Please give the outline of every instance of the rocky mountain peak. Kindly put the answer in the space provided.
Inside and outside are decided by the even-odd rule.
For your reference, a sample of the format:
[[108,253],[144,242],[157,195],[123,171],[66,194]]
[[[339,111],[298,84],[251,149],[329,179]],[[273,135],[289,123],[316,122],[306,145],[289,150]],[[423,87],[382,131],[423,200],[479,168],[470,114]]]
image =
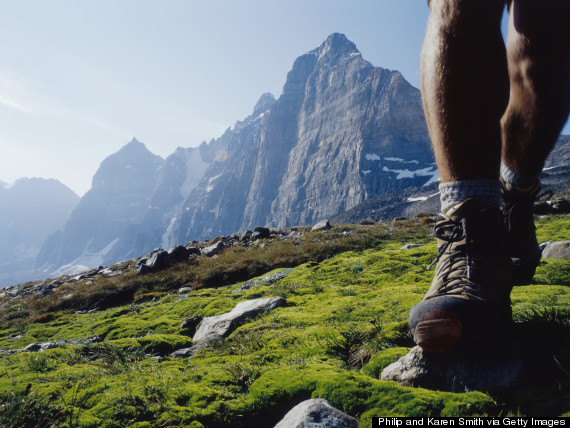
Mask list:
[[322,58],[337,59],[340,57],[350,56],[352,54],[360,54],[354,43],[347,39],[346,35],[339,33],[334,33],[329,36],[319,47],[309,53],[315,54],[320,61]]
[[264,93],[260,98],[256,104],[254,108],[253,117],[257,116],[265,112],[271,108],[276,101],[274,96],[270,93]]

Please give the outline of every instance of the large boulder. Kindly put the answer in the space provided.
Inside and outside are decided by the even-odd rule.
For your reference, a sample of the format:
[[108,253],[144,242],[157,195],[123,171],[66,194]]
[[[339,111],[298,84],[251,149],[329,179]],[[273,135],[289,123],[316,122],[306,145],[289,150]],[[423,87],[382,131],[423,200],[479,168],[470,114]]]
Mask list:
[[304,401],[299,404],[289,411],[285,416],[274,428],[358,428],[358,421],[354,418],[333,407],[324,399],[318,398]]

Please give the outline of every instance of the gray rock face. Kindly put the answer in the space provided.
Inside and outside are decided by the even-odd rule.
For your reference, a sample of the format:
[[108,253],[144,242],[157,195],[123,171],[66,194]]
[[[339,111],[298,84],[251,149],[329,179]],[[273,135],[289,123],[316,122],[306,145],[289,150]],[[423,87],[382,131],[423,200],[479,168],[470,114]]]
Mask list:
[[201,182],[185,201],[183,211],[173,228],[174,240],[181,242],[250,229],[256,225],[279,227],[309,224],[351,208],[365,199],[390,189],[424,184],[432,178],[435,172],[419,91],[406,82],[400,73],[374,67],[362,58],[356,47],[341,34],[333,34],[319,47],[297,59],[287,77],[282,96],[266,111],[250,117],[210,144],[223,148]]
[[293,408],[285,416],[274,428],[358,428],[358,421],[354,418],[333,407],[325,399],[312,399],[304,401]]
[[542,257],[545,258],[566,259],[570,259],[570,241],[559,241],[557,242],[551,242],[546,245],[542,252]]
[[384,369],[381,375],[381,380],[393,380],[404,386],[412,386],[456,392],[467,392],[477,390],[483,390],[489,387],[511,387],[520,386],[523,369],[523,354],[518,346],[500,351],[494,348],[481,353],[469,353],[449,352],[443,355],[438,355],[425,353],[417,345],[406,355]]

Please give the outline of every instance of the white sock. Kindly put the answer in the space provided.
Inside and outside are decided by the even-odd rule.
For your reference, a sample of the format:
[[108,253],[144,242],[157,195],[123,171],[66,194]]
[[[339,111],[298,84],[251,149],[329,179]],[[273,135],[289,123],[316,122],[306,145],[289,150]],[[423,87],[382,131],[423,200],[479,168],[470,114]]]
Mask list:
[[476,180],[464,180],[451,182],[447,182],[439,184],[441,207],[441,211],[445,213],[454,206],[468,199],[473,199],[478,200],[484,207],[492,207],[500,209],[502,203],[501,188],[500,180],[488,179],[478,179]]

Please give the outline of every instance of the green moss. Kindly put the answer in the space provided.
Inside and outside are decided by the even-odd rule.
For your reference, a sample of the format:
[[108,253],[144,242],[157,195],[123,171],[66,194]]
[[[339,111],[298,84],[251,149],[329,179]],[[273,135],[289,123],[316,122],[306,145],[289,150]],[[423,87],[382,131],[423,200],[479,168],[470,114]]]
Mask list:
[[[434,273],[425,269],[438,252],[425,227],[412,220],[391,225],[345,226],[322,233],[307,233],[298,249],[291,245],[237,250],[217,259],[209,259],[202,268],[180,266],[142,278],[129,274],[96,286],[113,295],[112,286],[136,294],[153,293],[154,300],[130,303],[92,313],[76,313],[72,310],[37,310],[34,301],[19,302],[13,307],[0,300],[2,315],[31,313],[35,322],[21,322],[20,318],[5,319],[0,334],[0,391],[23,395],[29,382],[33,385],[27,394],[56,409],[64,409],[59,425],[94,427],[139,426],[179,426],[216,427],[273,426],[292,406],[309,397],[322,397],[360,420],[360,426],[371,426],[372,416],[456,416],[513,414],[562,416],[570,399],[570,351],[566,345],[570,326],[569,261],[543,260],[537,270],[535,284],[513,289],[514,337],[532,351],[543,376],[543,386],[512,391],[491,391],[457,394],[405,387],[378,379],[383,368],[405,354],[413,344],[406,324],[409,308],[423,298]],[[193,344],[178,328],[187,317],[218,315],[232,310],[239,301],[277,295],[287,297],[286,305],[245,321],[228,338],[208,345],[189,360],[168,358],[170,352]],[[277,265],[295,267],[287,277],[272,284],[258,282],[253,288],[241,291],[242,283],[222,286],[273,270],[272,257]],[[569,238],[567,216],[555,216],[538,220],[539,236],[560,240]],[[200,276],[201,285],[218,277],[217,288],[200,288],[184,296],[162,294],[175,284],[196,284]],[[39,353],[10,353],[29,344],[47,341],[61,341],[62,347]],[[402,243],[425,242],[423,247],[400,251]],[[317,243],[329,240],[336,242],[330,248]],[[240,270],[248,259],[252,269]],[[97,335],[99,344],[87,340]],[[165,359],[150,359],[155,354]]]
[[381,374],[382,370],[389,365],[395,362],[401,357],[405,355],[409,352],[409,348],[397,347],[399,348],[391,348],[385,349],[381,351],[374,355],[368,363],[363,367],[361,371],[366,374],[374,378],[379,379]]

